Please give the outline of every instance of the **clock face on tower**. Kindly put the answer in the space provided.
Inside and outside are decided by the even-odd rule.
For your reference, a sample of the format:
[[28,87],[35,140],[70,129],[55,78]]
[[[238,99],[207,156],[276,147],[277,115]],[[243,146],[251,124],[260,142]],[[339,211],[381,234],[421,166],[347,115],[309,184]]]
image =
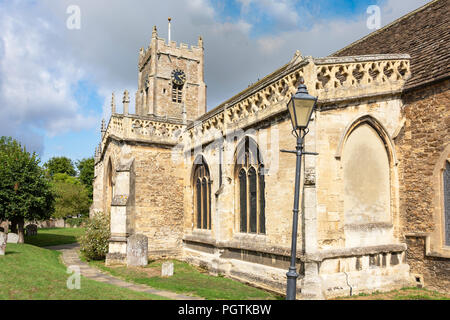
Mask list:
[[182,85],[184,84],[186,80],[186,76],[184,72],[182,70],[176,69],[172,71],[172,81],[177,85]]

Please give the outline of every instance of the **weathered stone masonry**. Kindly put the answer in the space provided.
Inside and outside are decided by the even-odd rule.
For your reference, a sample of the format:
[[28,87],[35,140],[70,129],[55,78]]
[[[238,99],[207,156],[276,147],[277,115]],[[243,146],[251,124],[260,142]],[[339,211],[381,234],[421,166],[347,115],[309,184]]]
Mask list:
[[[203,43],[200,38],[197,47],[164,43],[154,30],[149,48],[140,52],[136,114],[129,114],[127,92],[123,96],[125,114],[118,114],[112,102],[112,115],[107,127],[102,128],[102,141],[96,152],[93,211],[108,211],[114,221],[107,263],[124,263],[126,259],[126,239],[132,234],[143,234],[148,237],[148,253],[151,258],[178,258],[207,268],[211,271],[284,293],[287,267],[289,263],[295,163],[294,156],[279,151],[294,147],[286,105],[302,78],[311,94],[319,97],[317,110],[314,114],[305,143],[306,150],[319,153],[319,157],[305,156],[302,166],[302,211],[299,227],[297,259],[299,268],[298,298],[323,298],[398,288],[413,285],[417,277],[438,290],[448,290],[448,266],[447,247],[442,245],[443,216],[439,177],[449,153],[448,140],[449,119],[448,82],[443,74],[434,73],[436,79],[419,83],[422,73],[416,49],[410,58],[408,50],[357,53],[372,41],[384,43],[377,37],[417,19],[407,17],[346,48],[335,57],[319,58],[303,57],[298,51],[290,62],[212,110],[206,112],[206,87],[203,81]],[[241,231],[242,193],[238,175],[238,155],[245,141],[251,141],[256,147],[265,184],[257,187],[257,213],[264,207],[263,228],[255,233]],[[187,74],[181,103],[171,100],[171,72],[176,69]],[[208,173],[208,184],[199,189],[194,180],[194,171],[203,160]],[[412,14],[435,13],[447,0],[437,0]],[[210,214],[210,226],[198,228],[197,218],[199,210]],[[424,51],[431,42],[424,36]]]

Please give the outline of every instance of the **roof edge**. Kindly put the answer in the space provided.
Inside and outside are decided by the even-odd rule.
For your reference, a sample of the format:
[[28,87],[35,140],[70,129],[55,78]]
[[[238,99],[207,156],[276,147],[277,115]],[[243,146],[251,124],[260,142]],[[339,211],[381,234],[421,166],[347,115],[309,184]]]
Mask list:
[[385,26],[367,35],[366,36],[355,41],[333,53],[328,56],[335,56],[339,54],[349,48],[361,42],[362,42],[371,37],[378,34],[394,25],[414,15],[419,12],[424,10],[430,6],[441,0],[433,0],[428,3],[405,15],[397,19]]

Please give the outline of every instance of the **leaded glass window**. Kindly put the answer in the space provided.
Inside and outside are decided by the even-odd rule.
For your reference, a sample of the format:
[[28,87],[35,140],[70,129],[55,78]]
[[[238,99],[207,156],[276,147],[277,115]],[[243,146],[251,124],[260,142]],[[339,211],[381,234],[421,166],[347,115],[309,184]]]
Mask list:
[[196,159],[195,163],[193,179],[194,187],[194,213],[196,224],[195,224],[197,229],[211,229],[211,180],[209,170],[205,160],[202,156]]
[[247,136],[242,143],[238,147],[236,169],[238,182],[240,226],[239,227],[240,232],[247,233],[256,233],[265,234],[265,193],[264,170],[261,155],[255,142]]

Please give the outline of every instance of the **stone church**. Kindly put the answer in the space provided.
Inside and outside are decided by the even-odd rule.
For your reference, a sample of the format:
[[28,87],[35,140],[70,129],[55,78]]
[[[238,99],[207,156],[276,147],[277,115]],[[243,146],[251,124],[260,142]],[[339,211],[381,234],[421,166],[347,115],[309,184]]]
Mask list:
[[177,258],[206,268],[212,272],[285,294],[287,271],[289,267],[294,193],[295,155],[279,152],[296,146],[286,105],[302,80],[318,101],[305,141],[305,151],[318,152],[318,156],[304,156],[302,166],[301,204],[297,256],[298,274],[297,297],[319,299],[367,292],[388,290],[418,284],[444,291],[450,291],[450,149],[449,140],[450,118],[449,91],[450,23],[450,0],[435,0],[325,58],[304,57],[298,52],[286,64],[210,111],[206,111],[206,86],[204,80],[204,46],[201,37],[193,47],[159,38],[155,26],[148,48],[139,51],[138,78],[134,115],[129,110],[129,91],[123,92],[123,113],[117,112],[114,94],[111,105],[112,115],[107,125],[102,124],[101,141],[95,155],[94,201],[91,212],[109,212],[111,217],[111,234],[107,264],[126,264],[127,238],[134,233],[148,236],[148,258]]

